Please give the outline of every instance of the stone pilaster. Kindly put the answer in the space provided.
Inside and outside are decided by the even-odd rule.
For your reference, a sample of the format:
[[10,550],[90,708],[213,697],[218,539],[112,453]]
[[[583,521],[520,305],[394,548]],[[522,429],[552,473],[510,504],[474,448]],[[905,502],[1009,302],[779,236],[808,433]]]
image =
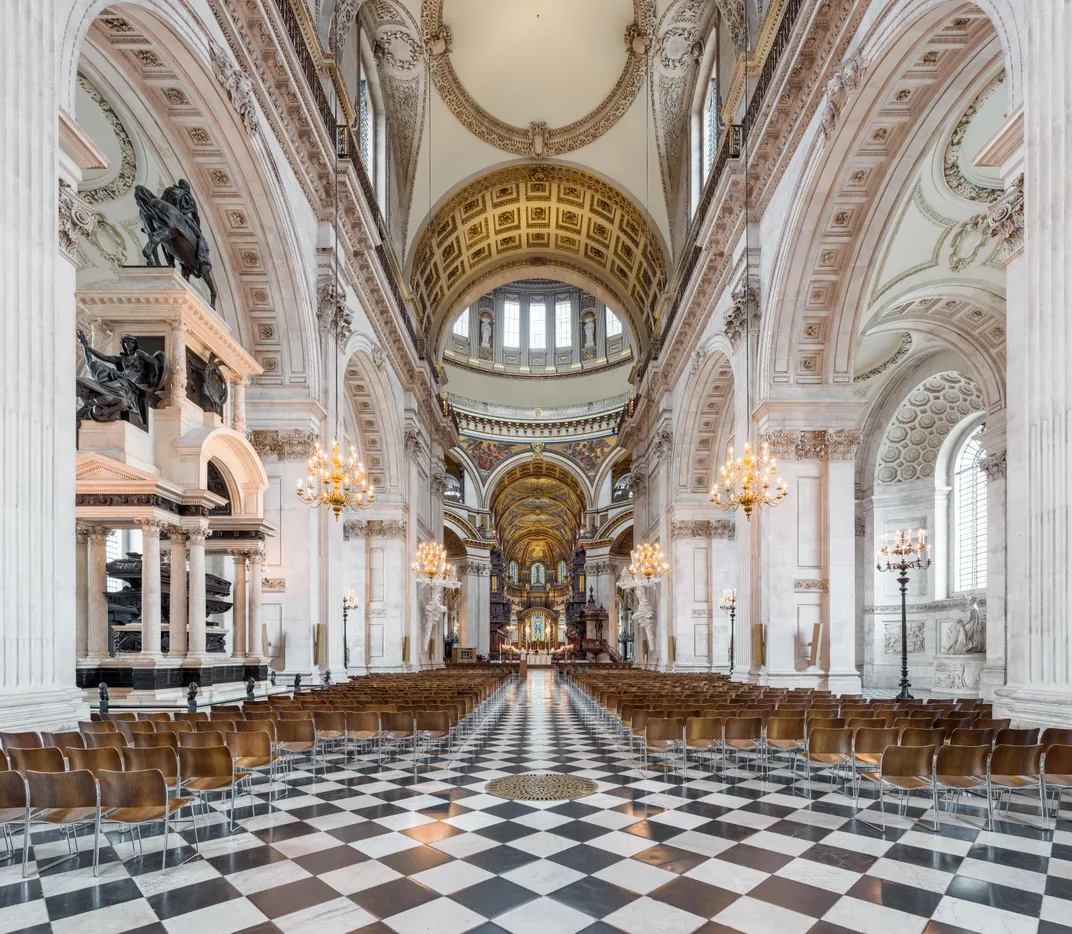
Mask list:
[[185,530],[173,526],[170,531],[170,539],[171,555],[170,559],[169,624],[170,645],[168,656],[173,659],[183,659],[187,651],[187,629],[188,613],[187,590],[187,536]]
[[76,659],[85,658],[88,653],[89,608],[88,601],[89,571],[89,544],[92,528],[77,522],[76,527],[75,578],[76,592],[75,605]]
[[206,530],[202,528],[189,529],[188,536],[189,560],[189,577],[188,592],[189,596],[188,617],[188,658],[198,665],[206,656],[206,583],[205,546]]
[[231,658],[236,659],[245,659],[247,652],[247,615],[248,611],[247,576],[247,554],[245,549],[230,549],[234,560],[235,579],[232,612],[232,637]]
[[102,527],[94,527],[90,535],[90,547],[88,583],[88,653],[87,658],[90,664],[109,657],[108,632],[108,617],[106,591],[107,587],[107,542],[112,530]]
[[160,537],[162,526],[160,522],[154,519],[140,521],[142,533],[142,594],[141,601],[142,657],[155,658],[161,655],[161,606],[162,602]]
[[254,647],[246,650],[248,655],[260,656],[261,648],[261,632],[263,625],[263,571],[264,551],[256,548],[250,555],[249,609],[248,618],[248,625],[250,644]]

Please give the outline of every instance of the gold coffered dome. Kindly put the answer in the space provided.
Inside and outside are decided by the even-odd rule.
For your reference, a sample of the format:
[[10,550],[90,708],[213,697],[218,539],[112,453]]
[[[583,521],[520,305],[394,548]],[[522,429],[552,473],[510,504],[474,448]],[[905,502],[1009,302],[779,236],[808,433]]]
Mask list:
[[606,304],[623,311],[637,346],[646,347],[654,328],[658,302],[667,280],[664,252],[659,234],[646,220],[643,211],[618,189],[590,173],[562,165],[524,164],[498,169],[463,187],[442,204],[419,239],[413,255],[411,278],[418,310],[434,346],[440,343],[441,330],[453,313],[496,285],[528,275],[551,276],[588,289]]

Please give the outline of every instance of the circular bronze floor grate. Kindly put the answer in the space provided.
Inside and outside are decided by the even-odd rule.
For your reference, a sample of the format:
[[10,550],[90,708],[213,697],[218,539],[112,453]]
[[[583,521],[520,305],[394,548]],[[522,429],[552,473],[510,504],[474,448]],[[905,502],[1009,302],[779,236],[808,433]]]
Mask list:
[[596,792],[598,787],[595,781],[570,775],[551,773],[527,773],[490,780],[486,786],[486,792],[495,796],[513,800],[547,801],[552,800],[565,800],[579,798]]

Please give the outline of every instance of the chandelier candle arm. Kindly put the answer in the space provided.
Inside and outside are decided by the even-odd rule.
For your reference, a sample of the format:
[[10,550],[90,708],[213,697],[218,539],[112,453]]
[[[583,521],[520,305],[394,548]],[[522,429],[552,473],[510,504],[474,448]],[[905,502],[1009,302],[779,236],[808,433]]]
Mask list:
[[664,559],[660,544],[656,543],[643,543],[632,550],[630,557],[629,573],[635,581],[644,584],[658,584],[669,570],[669,566]]
[[711,493],[711,502],[719,508],[732,509],[742,508],[748,520],[757,507],[769,507],[781,503],[787,495],[787,487],[783,479],[777,476],[776,461],[770,454],[768,445],[764,442],[758,457],[753,453],[750,443],[746,443],[743,456],[735,460],[733,445],[729,446],[726,460],[720,470],[721,484],[716,484]]
[[346,507],[355,510],[369,508],[375,499],[375,485],[368,480],[363,464],[358,461],[355,450],[351,447],[350,457],[343,458],[337,440],[332,440],[330,455],[318,445],[308,463],[308,474],[305,481],[297,480],[297,492],[300,499],[308,505],[316,507],[329,506],[337,520]]

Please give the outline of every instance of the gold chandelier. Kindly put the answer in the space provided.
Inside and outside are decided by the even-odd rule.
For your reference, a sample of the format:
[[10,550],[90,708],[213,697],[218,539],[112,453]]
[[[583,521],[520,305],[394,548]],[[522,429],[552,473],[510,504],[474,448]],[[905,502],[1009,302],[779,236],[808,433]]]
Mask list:
[[787,495],[786,483],[776,475],[776,460],[770,456],[768,444],[764,443],[758,458],[753,453],[750,444],[746,443],[743,457],[735,460],[732,444],[728,450],[727,460],[721,469],[721,488],[716,484],[711,493],[711,501],[720,508],[731,509],[742,508],[748,520],[756,507],[773,506],[779,504]]
[[448,580],[452,573],[452,567],[447,564],[447,554],[444,545],[431,541],[419,543],[412,569],[421,580],[427,583],[431,583]]
[[309,461],[308,476],[305,482],[298,480],[297,491],[300,499],[308,505],[316,507],[329,506],[337,519],[345,508],[357,510],[369,507],[375,498],[375,486],[368,481],[363,465],[359,462],[353,447],[349,458],[344,458],[340,453],[338,440],[332,440],[330,455],[324,451],[318,443],[313,456]]
[[635,581],[645,584],[654,584],[659,582],[669,569],[669,565],[665,561],[659,543],[643,543],[631,551],[631,562],[628,571]]

